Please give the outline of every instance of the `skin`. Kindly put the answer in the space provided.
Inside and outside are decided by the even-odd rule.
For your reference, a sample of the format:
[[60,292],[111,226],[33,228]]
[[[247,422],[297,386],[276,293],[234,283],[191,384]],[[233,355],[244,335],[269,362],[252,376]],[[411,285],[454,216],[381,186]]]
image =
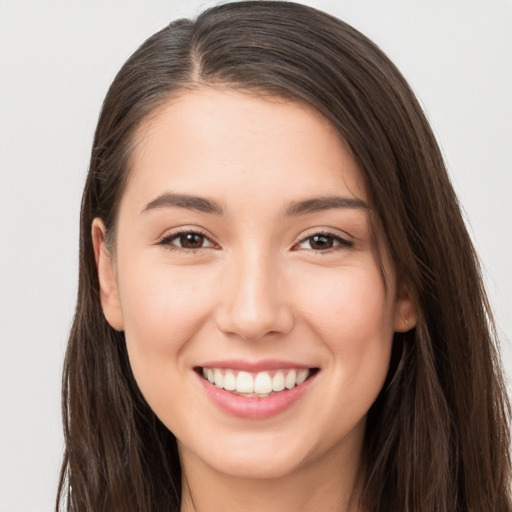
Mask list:
[[[388,369],[393,333],[414,327],[416,311],[407,289],[397,284],[386,254],[382,255],[389,286],[385,288],[370,229],[368,208],[333,207],[296,215],[285,214],[293,202],[332,195],[368,202],[363,180],[347,146],[332,127],[314,111],[298,103],[221,89],[199,88],[173,97],[140,128],[128,184],[121,200],[114,251],[106,247],[103,222],[96,218],[92,227],[104,315],[115,329],[124,330],[131,365],[140,389],[153,410],[177,438],[184,477],[182,511],[280,511],[357,510],[349,496],[356,497],[366,414],[382,387]],[[227,359],[257,360],[275,358],[321,369],[305,394],[287,410],[269,418],[256,420],[235,417],[219,409],[205,393],[194,368],[206,362]],[[153,202],[167,193],[192,195],[213,200],[223,210],[222,214],[163,204]],[[168,238],[182,228],[204,234],[197,249],[180,247],[180,238]],[[323,232],[329,250],[318,248],[311,236]]]

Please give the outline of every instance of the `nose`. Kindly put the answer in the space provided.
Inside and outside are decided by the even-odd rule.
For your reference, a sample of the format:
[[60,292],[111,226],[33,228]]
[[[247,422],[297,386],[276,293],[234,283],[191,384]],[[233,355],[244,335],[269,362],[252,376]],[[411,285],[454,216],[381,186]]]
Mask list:
[[259,340],[270,334],[287,334],[292,330],[294,319],[292,310],[287,292],[286,279],[278,263],[268,253],[237,258],[228,265],[223,276],[220,294],[220,304],[217,311],[217,327],[226,334],[253,341]]

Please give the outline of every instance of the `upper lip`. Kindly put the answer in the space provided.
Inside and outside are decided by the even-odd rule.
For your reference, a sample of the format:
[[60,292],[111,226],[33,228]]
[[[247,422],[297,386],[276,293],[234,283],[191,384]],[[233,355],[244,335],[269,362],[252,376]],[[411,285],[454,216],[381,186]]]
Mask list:
[[255,373],[268,370],[291,369],[305,369],[314,368],[314,366],[289,361],[272,359],[267,359],[255,361],[237,359],[235,360],[219,360],[206,362],[199,366],[202,368],[221,368],[230,369]]

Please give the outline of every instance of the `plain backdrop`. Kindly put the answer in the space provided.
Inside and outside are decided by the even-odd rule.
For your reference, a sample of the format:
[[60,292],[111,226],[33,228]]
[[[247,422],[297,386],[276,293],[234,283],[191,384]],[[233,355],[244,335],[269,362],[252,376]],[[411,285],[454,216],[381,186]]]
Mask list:
[[[0,512],[51,511],[63,447],[60,411],[60,379],[63,355],[74,308],[77,278],[79,204],[95,124],[106,89],[125,59],[150,35],[175,18],[192,16],[215,2],[166,0],[84,0],[80,1],[0,0],[0,431]],[[440,143],[482,262],[489,293],[503,341],[503,355],[508,376],[512,375],[512,360],[508,342],[512,337],[512,0],[320,0],[303,2],[341,17],[374,40],[397,64],[420,98]]]

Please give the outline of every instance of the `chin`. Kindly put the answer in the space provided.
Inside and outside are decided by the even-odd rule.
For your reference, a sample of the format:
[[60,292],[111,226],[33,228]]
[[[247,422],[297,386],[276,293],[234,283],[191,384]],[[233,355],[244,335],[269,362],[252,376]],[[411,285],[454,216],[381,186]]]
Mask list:
[[221,461],[217,461],[213,469],[220,473],[241,479],[264,480],[275,480],[283,478],[297,471],[301,465],[299,460],[281,456],[277,457],[268,457],[264,460],[256,460],[244,457],[243,459],[226,457]]
[[180,456],[194,459],[202,462],[218,473],[244,479],[278,479],[286,476],[296,471],[303,465],[307,455],[305,448],[305,442],[303,438],[300,444],[295,440],[283,440],[281,434],[268,432],[266,436],[260,432],[252,436],[244,435],[240,436],[235,440],[233,435],[227,442],[222,442],[218,437],[215,442],[210,439],[200,446],[189,447],[179,442]]

